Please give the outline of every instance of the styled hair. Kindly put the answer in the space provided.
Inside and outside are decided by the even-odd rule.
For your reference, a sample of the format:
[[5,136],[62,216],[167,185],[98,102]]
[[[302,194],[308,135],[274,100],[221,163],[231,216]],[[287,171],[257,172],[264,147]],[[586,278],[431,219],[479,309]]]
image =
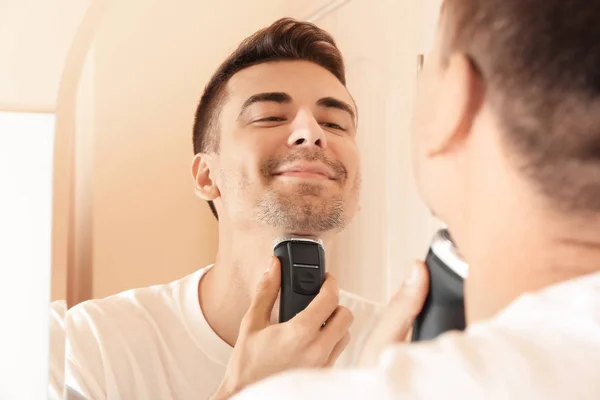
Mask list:
[[486,99],[498,117],[504,135],[502,139],[509,155],[513,156],[519,168],[552,205],[566,212],[596,213],[600,211],[600,0],[446,0],[442,10],[445,33],[443,56],[446,62],[450,54],[458,52],[467,55],[485,83]]
[[[193,145],[194,153],[219,152],[219,117],[220,111],[227,97],[226,86],[231,77],[243,69],[259,64],[268,62],[290,60],[300,60],[312,62],[328,70],[345,86],[346,82],[343,58],[334,40],[330,34],[311,23],[299,21],[289,18],[282,18],[267,27],[260,30],[244,40],[238,47],[218,68],[206,86],[196,111],[193,129]],[[213,202],[209,201],[209,205],[214,215],[218,220],[218,215]]]

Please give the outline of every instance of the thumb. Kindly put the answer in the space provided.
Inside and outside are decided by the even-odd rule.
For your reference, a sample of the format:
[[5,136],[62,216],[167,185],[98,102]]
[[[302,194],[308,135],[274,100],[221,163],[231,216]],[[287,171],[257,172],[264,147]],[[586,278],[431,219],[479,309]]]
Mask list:
[[408,278],[404,282],[399,290],[393,297],[386,307],[381,312],[377,324],[371,332],[363,348],[359,361],[359,365],[364,366],[370,366],[375,365],[378,361],[382,351],[387,347],[392,344],[403,341],[412,326],[414,320],[420,311],[424,303],[428,289],[428,276],[426,266],[418,260],[413,266]]
[[389,340],[396,342],[404,340],[413,324],[414,320],[421,310],[423,306],[428,292],[429,280],[427,269],[424,263],[420,261],[416,261],[412,267],[408,277],[404,282],[398,292],[394,295],[384,313],[382,320],[382,324],[389,326]]
[[281,271],[280,262],[277,257],[271,257],[269,266],[265,270],[263,275],[257,286],[248,311],[245,317],[246,321],[247,327],[253,330],[262,329],[269,325],[270,316],[278,296],[281,284]]

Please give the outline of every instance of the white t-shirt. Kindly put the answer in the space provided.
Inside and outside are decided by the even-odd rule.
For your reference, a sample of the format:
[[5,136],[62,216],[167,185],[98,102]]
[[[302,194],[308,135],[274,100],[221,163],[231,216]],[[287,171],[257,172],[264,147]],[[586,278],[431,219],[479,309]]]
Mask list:
[[[216,390],[224,375],[226,366],[233,349],[211,329],[200,308],[198,294],[199,281],[209,266],[172,283],[127,291],[104,299],[92,300],[79,304],[68,311],[65,321],[67,337],[66,384],[91,400],[103,399],[144,400],[197,400],[209,398]],[[382,306],[340,290],[340,303],[354,312],[354,322],[351,329],[352,341],[338,360],[337,365],[351,365],[358,355],[360,347],[373,325]]]
[[429,343],[393,345],[383,354],[378,369],[350,369],[342,371],[294,371],[280,374],[253,385],[232,398],[238,400],[261,399],[311,400],[350,399],[376,399],[380,400],[399,399],[451,399],[600,400],[600,272],[558,284],[538,292],[521,296],[491,320],[470,326],[464,333],[448,333]]

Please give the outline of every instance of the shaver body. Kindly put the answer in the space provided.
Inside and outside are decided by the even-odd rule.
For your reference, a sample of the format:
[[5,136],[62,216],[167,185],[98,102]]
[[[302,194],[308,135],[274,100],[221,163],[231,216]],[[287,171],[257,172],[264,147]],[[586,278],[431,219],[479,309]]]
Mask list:
[[316,239],[292,237],[279,240],[274,246],[274,255],[279,258],[281,265],[281,284],[279,322],[285,322],[291,319],[297,314],[306,308],[319,292],[325,278],[325,255],[322,242]]
[[425,261],[429,274],[429,291],[422,310],[416,318],[413,328],[412,337],[413,342],[433,339],[442,333],[453,330],[464,330],[466,325],[465,316],[463,282],[468,273],[468,265],[461,260],[447,231],[443,228],[435,235]]

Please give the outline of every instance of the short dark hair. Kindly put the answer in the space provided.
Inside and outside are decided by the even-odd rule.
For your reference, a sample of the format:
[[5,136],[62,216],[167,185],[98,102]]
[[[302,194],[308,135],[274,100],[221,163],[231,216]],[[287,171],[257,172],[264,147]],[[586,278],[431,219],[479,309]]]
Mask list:
[[[282,18],[267,27],[260,30],[244,40],[238,47],[218,68],[206,86],[196,111],[193,129],[193,144],[194,154],[210,151],[219,152],[219,113],[226,98],[226,86],[231,77],[239,71],[254,65],[268,62],[290,60],[301,60],[313,62],[329,71],[345,86],[346,82],[343,58],[332,36],[312,23],[300,21],[290,18]],[[218,220],[218,215],[213,202],[209,201],[209,205],[214,215]]]
[[486,99],[497,114],[504,132],[503,141],[509,154],[515,155],[520,169],[534,184],[537,190],[562,211],[592,213],[600,211],[600,0],[446,0],[442,10],[446,36],[443,54],[445,61],[454,52],[466,53],[485,83]]

